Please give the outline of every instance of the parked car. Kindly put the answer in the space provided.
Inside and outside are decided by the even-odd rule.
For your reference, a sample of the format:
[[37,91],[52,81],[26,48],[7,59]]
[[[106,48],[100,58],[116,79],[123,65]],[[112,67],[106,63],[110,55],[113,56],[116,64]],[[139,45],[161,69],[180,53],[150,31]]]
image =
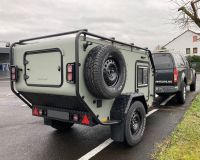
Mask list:
[[196,74],[195,70],[190,67],[190,65],[185,57],[179,54],[174,54],[167,52],[160,51],[153,54],[153,57],[156,71],[155,76],[155,93],[161,96],[171,95],[176,93],[177,99],[177,100],[180,104],[184,104],[185,103],[186,95],[186,87],[190,85],[190,91],[195,91],[196,87]]
[[16,95],[32,109],[32,115],[44,118],[44,123],[62,131],[66,131],[70,129],[74,123],[83,125],[92,126],[99,124],[111,126],[111,138],[116,141],[121,142],[125,142],[129,145],[132,146],[140,142],[143,136],[146,124],[146,116],[148,109],[152,105],[154,98],[154,66],[151,52],[149,50],[98,35],[90,33],[86,30],[79,30],[70,32],[33,38],[24,40],[14,43],[11,47],[11,55],[10,59],[11,69],[11,89]]

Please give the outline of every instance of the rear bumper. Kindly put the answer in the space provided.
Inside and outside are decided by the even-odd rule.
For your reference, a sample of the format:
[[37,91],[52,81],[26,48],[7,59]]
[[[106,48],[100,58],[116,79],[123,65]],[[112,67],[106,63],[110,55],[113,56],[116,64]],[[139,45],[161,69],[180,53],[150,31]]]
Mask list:
[[179,91],[179,90],[178,86],[156,86],[155,89],[155,93],[158,94],[166,94],[175,93]]
[[[94,126],[98,124],[98,122],[96,122],[93,116],[88,112],[75,111],[73,110],[63,109],[51,107],[45,106],[36,106],[39,107],[37,108],[42,110],[42,115],[39,115],[39,117],[43,117],[44,118],[44,122],[47,122],[43,124],[47,125],[51,125],[49,124],[48,124],[48,120],[51,121],[51,120],[55,120],[65,122],[79,124],[89,126]],[[84,116],[87,116],[88,123],[87,124],[84,122],[83,121]],[[77,118],[76,120],[72,117],[74,117],[75,114]]]

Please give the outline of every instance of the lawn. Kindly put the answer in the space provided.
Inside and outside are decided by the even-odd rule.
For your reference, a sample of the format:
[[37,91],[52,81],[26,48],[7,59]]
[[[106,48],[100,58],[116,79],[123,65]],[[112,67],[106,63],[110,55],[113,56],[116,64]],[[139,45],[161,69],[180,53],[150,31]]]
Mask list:
[[182,121],[177,127],[170,137],[169,137],[161,144],[159,144],[156,153],[151,157],[156,160],[200,160],[200,96],[199,94],[193,102],[192,105],[187,112],[186,112]]

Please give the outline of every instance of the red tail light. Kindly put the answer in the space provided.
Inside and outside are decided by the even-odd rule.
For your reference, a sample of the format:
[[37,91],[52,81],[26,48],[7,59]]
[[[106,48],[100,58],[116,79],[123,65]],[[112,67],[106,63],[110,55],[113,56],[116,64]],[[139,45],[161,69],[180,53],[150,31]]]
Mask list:
[[73,63],[68,63],[67,66],[67,73],[66,77],[67,81],[71,83],[75,83],[75,64]]
[[34,107],[32,111],[32,115],[35,116],[39,116],[40,114],[39,113],[39,109],[36,107]]
[[17,66],[11,66],[10,68],[10,72],[11,74],[10,75],[11,81],[17,81],[18,79],[18,70]]
[[174,74],[174,84],[177,84],[178,80],[178,72],[177,68],[174,68],[174,72],[173,70]]
[[39,107],[34,107],[32,111],[32,115],[35,116],[42,116],[43,114],[43,113],[42,109],[37,108]]
[[91,124],[90,123],[89,119],[87,115],[84,115],[81,123],[87,125]]

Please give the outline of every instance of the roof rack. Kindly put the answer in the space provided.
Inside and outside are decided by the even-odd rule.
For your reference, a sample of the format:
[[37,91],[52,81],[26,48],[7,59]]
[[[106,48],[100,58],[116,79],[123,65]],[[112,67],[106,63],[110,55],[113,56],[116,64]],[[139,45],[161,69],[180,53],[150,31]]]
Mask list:
[[85,29],[79,29],[81,30],[69,31],[71,32],[66,32],[55,34],[43,36],[37,37],[26,39],[20,40],[19,43],[23,43],[23,42],[36,40],[50,38],[60,36],[72,34],[77,33],[81,31],[86,31],[86,32],[89,30]]

